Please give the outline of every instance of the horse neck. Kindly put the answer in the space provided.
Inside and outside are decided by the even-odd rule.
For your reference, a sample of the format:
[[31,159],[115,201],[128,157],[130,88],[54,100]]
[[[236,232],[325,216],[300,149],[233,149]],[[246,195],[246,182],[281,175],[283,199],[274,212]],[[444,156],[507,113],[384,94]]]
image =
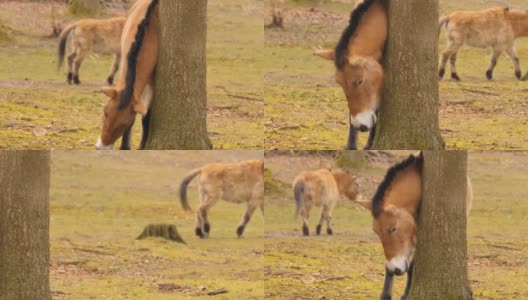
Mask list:
[[509,13],[509,17],[514,33],[515,37],[528,37],[528,13],[520,12],[511,12]]
[[401,209],[405,210],[414,216],[415,214],[421,198],[421,186],[420,175],[418,174],[413,166],[401,171],[394,180],[390,189],[387,193],[383,205],[385,207],[391,204]]

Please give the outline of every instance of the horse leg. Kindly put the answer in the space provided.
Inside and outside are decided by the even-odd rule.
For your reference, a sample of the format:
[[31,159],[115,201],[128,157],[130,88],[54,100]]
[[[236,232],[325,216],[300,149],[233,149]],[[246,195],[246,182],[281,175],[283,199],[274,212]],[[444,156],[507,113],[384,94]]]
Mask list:
[[357,150],[357,130],[356,130],[349,121],[349,132],[348,139],[347,143],[346,150]]
[[242,237],[244,231],[246,226],[250,220],[252,215],[256,209],[257,207],[256,205],[252,205],[250,204],[247,209],[240,224],[237,229],[237,235],[239,238]]
[[447,61],[451,55],[452,53],[450,49],[450,44],[442,53],[439,69],[439,79],[441,80],[443,77],[445,73],[445,68]]
[[456,68],[457,52],[454,52],[450,57],[450,58],[451,78],[456,81],[460,81],[461,80],[457,73]]
[[493,71],[495,67],[497,64],[498,59],[501,53],[501,51],[499,50],[493,49],[493,53],[490,60],[490,64],[486,72],[486,76],[488,80],[492,80],[493,78]]
[[331,227],[331,220],[332,218],[331,211],[327,211],[326,217],[325,219],[327,227],[327,234],[329,235],[333,235],[333,231]]
[[380,295],[380,300],[391,300],[392,298],[392,294],[393,284],[394,274],[390,274],[387,268],[386,270],[384,284],[381,296]]
[[405,290],[403,296],[402,294],[401,300],[406,300],[407,296],[409,292],[412,280],[413,268],[413,263],[411,263],[409,267],[409,269],[407,273],[407,277]]
[[[84,59],[84,54],[79,53],[74,60],[73,67],[74,67],[73,72],[73,82],[78,85],[79,84],[81,83],[79,79],[79,71],[81,66]],[[80,51],[82,51],[81,49]]]
[[319,222],[316,228],[316,234],[319,236],[322,228],[322,224],[327,218],[328,212],[328,208],[327,206],[323,204],[321,208],[321,214]]
[[114,80],[115,75],[117,72],[118,71],[121,58],[120,54],[117,54],[114,56],[112,68],[110,73],[108,77],[107,78],[107,83],[110,85],[112,85]]
[[310,209],[310,207],[309,207],[305,204],[303,208],[301,209],[300,214],[303,220],[302,229],[303,235],[305,236],[309,236],[309,230],[308,221]]
[[143,150],[145,147],[148,137],[148,133],[150,122],[151,112],[151,108],[149,107],[148,111],[142,119],[142,136],[140,146],[138,149],[139,150]]
[[121,139],[121,143],[120,150],[131,150],[131,134],[132,130],[135,120],[134,120],[130,127],[126,129]]
[[76,49],[74,49],[67,59],[68,63],[68,68],[67,81],[70,85],[72,83],[73,77],[73,63],[76,56]]
[[[207,191],[203,190],[201,184],[199,190],[201,198],[201,204],[200,208],[198,212],[200,217],[202,227],[196,227],[196,232],[200,237],[199,233],[202,233],[202,238],[205,238],[209,236],[210,229],[211,227],[208,218],[207,214],[209,209],[213,206],[220,197]],[[203,227],[203,233],[201,232]]]
[[522,75],[522,73],[520,67],[520,61],[516,51],[514,47],[513,46],[505,50],[507,54],[510,57],[514,65],[515,71],[515,75],[517,79],[521,79]]
[[364,148],[364,150],[370,150],[370,149],[372,146],[374,140],[376,129],[376,124],[374,124],[374,125],[371,130],[370,129],[369,136],[367,142],[367,143]]

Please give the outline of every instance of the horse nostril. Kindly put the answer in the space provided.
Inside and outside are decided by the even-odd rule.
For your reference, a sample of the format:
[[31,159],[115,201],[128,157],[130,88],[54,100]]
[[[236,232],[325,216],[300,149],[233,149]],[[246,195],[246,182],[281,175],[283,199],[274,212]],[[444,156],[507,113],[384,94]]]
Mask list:
[[362,124],[362,125],[359,126],[359,130],[362,132],[366,132],[370,129],[368,127]]

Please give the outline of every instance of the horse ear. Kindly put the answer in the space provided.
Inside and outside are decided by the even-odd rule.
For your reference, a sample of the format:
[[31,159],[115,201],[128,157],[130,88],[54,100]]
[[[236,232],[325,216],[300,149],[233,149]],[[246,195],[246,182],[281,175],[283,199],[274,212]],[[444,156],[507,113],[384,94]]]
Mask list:
[[143,115],[144,116],[147,112],[147,111],[142,101],[134,101],[133,108],[136,113],[139,113]]
[[333,50],[317,50],[312,54],[318,56],[325,59],[333,61],[335,58],[335,51]]
[[108,97],[113,98],[117,95],[117,90],[115,88],[106,86],[101,88],[101,92],[108,96]]
[[388,205],[384,208],[384,211],[388,214],[392,216],[396,216],[398,212],[398,208],[392,204]]
[[372,205],[371,201],[367,200],[355,200],[355,202],[359,204],[365,208],[371,211],[372,209]]

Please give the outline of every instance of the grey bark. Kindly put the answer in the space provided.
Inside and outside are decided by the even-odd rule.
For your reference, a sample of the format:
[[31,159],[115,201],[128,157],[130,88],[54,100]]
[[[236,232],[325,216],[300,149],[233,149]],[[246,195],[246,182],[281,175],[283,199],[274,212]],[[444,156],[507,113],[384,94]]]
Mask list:
[[156,72],[155,99],[152,104],[151,120],[146,148],[163,150],[176,149],[212,149],[207,130],[206,56],[207,11],[207,0],[201,0],[191,1],[179,0],[160,1],[160,36],[159,59]]
[[50,178],[49,151],[0,151],[0,300],[44,300],[51,299],[49,284],[49,212],[48,207]]
[[417,250],[414,262],[414,272],[410,290],[407,300],[423,299],[436,300],[458,300],[473,299],[468,279],[466,228],[466,175],[467,151],[424,151],[423,187],[423,198],[418,219]]
[[386,45],[384,66],[385,74],[384,95],[379,111],[379,118],[377,130],[372,149],[417,150],[435,150],[444,148],[444,143],[440,135],[438,119],[438,102],[439,98],[437,68],[438,46],[438,0],[384,0],[389,12],[389,37]]

